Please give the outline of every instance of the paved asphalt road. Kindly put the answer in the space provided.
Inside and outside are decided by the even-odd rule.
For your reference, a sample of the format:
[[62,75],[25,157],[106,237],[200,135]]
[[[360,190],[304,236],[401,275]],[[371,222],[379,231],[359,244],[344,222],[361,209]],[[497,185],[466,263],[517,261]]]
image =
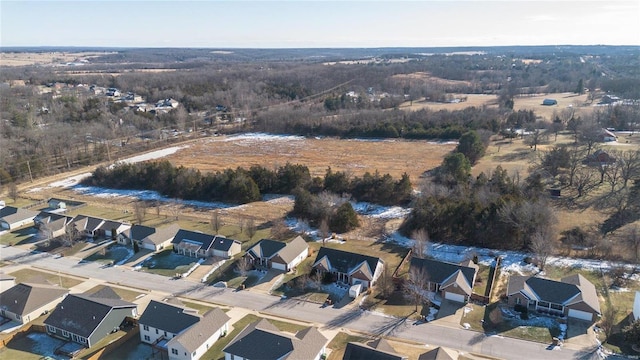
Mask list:
[[77,258],[68,257],[56,258],[46,253],[34,254],[17,247],[2,247],[0,251],[0,259],[26,265],[78,276],[98,279],[109,282],[162,293],[178,295],[225,305],[260,311],[278,316],[321,324],[330,328],[343,328],[371,333],[375,335],[385,335],[412,340],[431,345],[445,346],[462,350],[490,355],[506,359],[595,359],[601,359],[595,348],[577,350],[566,347],[556,350],[547,350],[547,345],[498,336],[489,336],[460,328],[441,326],[433,323],[414,325],[413,321],[386,316],[356,309],[338,309],[291,299],[282,300],[277,297],[255,292],[216,288],[199,284],[184,280],[174,280],[158,275],[133,271],[129,268],[119,267],[105,267],[95,262],[79,263]]

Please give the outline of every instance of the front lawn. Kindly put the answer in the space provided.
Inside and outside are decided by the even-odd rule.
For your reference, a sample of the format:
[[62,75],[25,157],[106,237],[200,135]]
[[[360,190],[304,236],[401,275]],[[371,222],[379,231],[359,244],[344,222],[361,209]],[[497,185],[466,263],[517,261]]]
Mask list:
[[77,285],[83,282],[83,281],[68,277],[58,274],[51,273],[30,269],[22,269],[9,274],[10,275],[15,277],[15,283],[29,282],[33,282],[38,283],[43,281],[40,280],[46,280],[48,283],[61,286],[68,289]]
[[90,261],[94,261],[102,263],[111,264],[121,264],[132,257],[133,257],[134,253],[133,249],[127,246],[122,245],[118,244],[115,244],[101,249],[83,260]]
[[175,253],[170,248],[150,257],[141,264],[140,270],[143,271],[170,277],[175,275],[184,273],[196,263],[197,259]]
[[35,241],[39,230],[32,226],[20,229],[14,230],[5,234],[0,237],[0,244],[12,246],[17,245],[33,242]]
[[[485,307],[483,329],[487,333],[494,333],[515,338],[543,343],[551,343],[554,337],[557,337],[560,333],[559,323],[553,318],[529,313],[528,319],[521,319],[520,314],[510,309],[501,309],[498,303],[493,303]],[[462,323],[469,323],[473,329],[477,329],[477,323],[479,316],[472,311],[463,318]]]

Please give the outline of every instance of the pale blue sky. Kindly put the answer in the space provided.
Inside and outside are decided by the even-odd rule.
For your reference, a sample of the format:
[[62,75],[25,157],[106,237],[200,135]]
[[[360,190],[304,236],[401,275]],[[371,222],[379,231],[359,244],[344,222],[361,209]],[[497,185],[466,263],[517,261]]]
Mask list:
[[256,47],[263,48],[286,47],[393,47],[539,45],[572,44],[640,45],[640,1],[570,1],[566,0],[546,1],[395,1],[391,2],[381,1],[10,1],[0,0],[0,46],[94,46],[117,47]]

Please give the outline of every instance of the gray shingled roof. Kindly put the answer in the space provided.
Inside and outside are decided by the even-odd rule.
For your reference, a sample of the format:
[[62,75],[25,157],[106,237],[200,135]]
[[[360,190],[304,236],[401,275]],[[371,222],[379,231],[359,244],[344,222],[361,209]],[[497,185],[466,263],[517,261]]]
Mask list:
[[180,333],[200,321],[200,317],[192,314],[185,313],[183,308],[152,300],[146,308],[139,320],[140,324],[145,325],[176,334]]
[[132,226],[129,230],[129,234],[128,235],[129,239],[136,240],[141,240],[150,235],[156,232],[155,228],[142,225],[137,225],[137,224]]
[[230,239],[220,236],[216,236],[211,245],[211,247],[215,250],[224,251],[228,251],[234,243],[240,243],[236,240]]
[[13,313],[22,315],[27,314],[52,302],[67,294],[70,290],[60,287],[40,284],[20,283],[8,289],[0,294],[0,308],[5,309]]
[[103,219],[93,217],[84,215],[77,215],[71,222],[75,226],[77,230],[82,231],[82,230],[93,231],[97,230],[104,221]]
[[168,240],[173,238],[180,229],[178,224],[171,225],[155,229],[155,233],[148,235],[147,239],[156,245],[162,243],[166,242]]
[[38,214],[38,212],[26,209],[13,207],[11,206],[7,206],[0,209],[0,218],[10,224],[19,221],[30,218],[35,218]]
[[583,301],[592,308],[595,312],[600,313],[600,308],[595,286],[580,274],[577,274],[563,278],[561,281],[556,281],[542,278],[527,276],[510,276],[507,288],[507,295],[512,295],[522,291],[539,300],[558,304],[569,305]]
[[[286,247],[279,251],[278,256],[282,258],[288,264],[301,254],[304,250],[308,248],[308,244],[306,242],[302,237],[298,236],[290,242],[286,244]],[[371,270],[374,271],[374,269]]]
[[178,244],[184,240],[188,240],[202,244],[200,248],[209,249],[215,237],[214,235],[207,234],[188,230],[180,229],[176,234],[172,242],[174,244]]
[[214,308],[206,313],[204,315],[199,321],[169,341],[167,345],[170,346],[174,342],[181,344],[187,351],[192,352],[196,350],[199,347],[226,323],[231,319],[225,312],[218,308]]
[[593,284],[580,274],[574,274],[561,279],[562,283],[574,284],[579,288],[581,292],[580,296],[570,302],[572,303],[576,303],[580,301],[583,301],[595,311],[598,313],[601,313],[600,308],[599,301],[595,286]]
[[248,359],[275,360],[275,359],[298,360],[305,360],[313,358],[318,354],[328,341],[316,328],[312,327],[299,331],[294,337],[287,334],[280,333],[274,325],[264,319],[247,326],[223,351],[226,353],[233,354]]
[[321,247],[318,251],[314,265],[326,256],[327,257],[332,268],[342,273],[348,273],[364,262],[366,262],[371,270],[371,272],[375,272],[378,261],[382,261],[379,258],[356,253],[335,249],[325,247]]
[[472,289],[475,274],[477,269],[453,263],[446,262],[430,259],[412,258],[410,262],[410,271],[416,269],[419,271],[424,271],[427,276],[429,281],[441,284],[458,271],[461,271],[469,285]]
[[286,246],[286,243],[279,241],[268,239],[262,239],[246,252],[250,254],[257,258],[269,258],[277,253]]
[[137,305],[120,299],[102,298],[79,294],[69,294],[55,309],[44,322],[45,325],[50,325],[63,330],[85,337],[89,337],[113,308],[135,308]]
[[385,348],[376,348],[375,344],[370,345],[353,342],[347,344],[342,360],[403,360],[408,358]]
[[457,360],[459,356],[456,352],[442,347],[438,347],[427,352],[420,355],[418,360]]

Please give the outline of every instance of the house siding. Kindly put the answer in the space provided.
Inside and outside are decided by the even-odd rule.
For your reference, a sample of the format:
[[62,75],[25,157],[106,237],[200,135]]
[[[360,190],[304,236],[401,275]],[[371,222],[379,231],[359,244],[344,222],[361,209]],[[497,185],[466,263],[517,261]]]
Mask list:
[[508,305],[512,307],[516,305],[517,303],[516,299],[520,298],[520,304],[524,306],[528,306],[529,299],[520,293],[515,293],[517,294],[509,295],[508,300]]
[[[142,342],[150,344],[154,344],[157,340],[161,338],[172,339],[176,334],[171,333],[167,331],[165,336],[165,330],[155,328],[148,325],[149,330],[144,329],[145,324],[139,324],[140,332],[140,338]],[[149,341],[145,340],[145,336],[149,336]],[[157,334],[156,332],[157,329]]]
[[594,320],[594,315],[596,315],[593,309],[585,303],[583,302],[578,302],[580,303],[573,304],[566,306],[565,307],[564,315],[568,315],[568,313],[569,309],[573,309],[587,312],[592,313],[592,320]]
[[93,345],[108,335],[116,328],[120,325],[127,316],[135,317],[135,313],[134,309],[130,308],[124,308],[120,309],[112,309],[98,326],[89,337],[89,346]]
[[[228,332],[228,321],[219,329],[212,334],[201,346],[197,348],[194,352],[190,353],[183,347],[179,344],[172,345],[168,348],[169,358],[171,360],[193,360],[198,359],[204,355],[208,350],[219,339],[222,332]],[[175,348],[178,352],[178,356],[172,353],[172,348]],[[195,357],[193,354],[195,351]]]

